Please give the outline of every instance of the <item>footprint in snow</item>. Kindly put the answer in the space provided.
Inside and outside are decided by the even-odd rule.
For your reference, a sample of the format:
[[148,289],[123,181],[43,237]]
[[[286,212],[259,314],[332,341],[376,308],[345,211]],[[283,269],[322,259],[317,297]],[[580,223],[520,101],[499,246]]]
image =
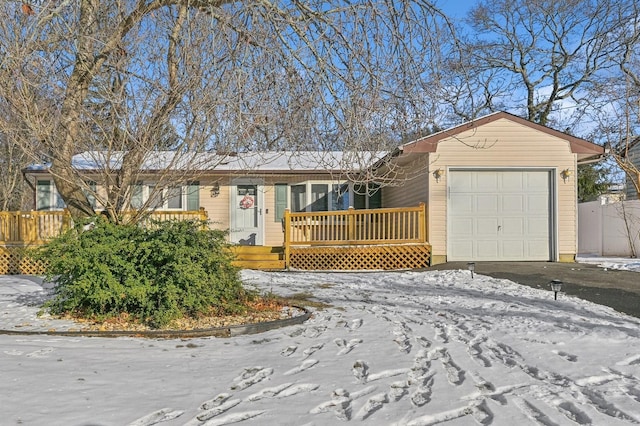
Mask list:
[[352,370],[355,377],[360,383],[364,383],[367,381],[368,373],[369,368],[366,362],[361,360],[357,360],[353,365]]
[[273,374],[273,368],[254,367],[250,367],[245,369],[242,374],[234,379],[236,383],[231,386],[231,390],[242,390],[254,385],[258,383]]
[[432,345],[431,341],[426,338],[422,336],[417,336],[416,335],[415,340],[422,348],[428,348]]
[[129,426],[149,426],[175,419],[180,416],[185,412],[181,411],[175,411],[170,408],[166,408],[159,410],[142,417],[129,424]]
[[553,350],[552,352],[570,362],[576,362],[578,358],[577,356],[563,351]]
[[391,383],[389,392],[389,396],[392,401],[398,401],[404,396],[408,393],[409,385],[408,381],[398,381]]
[[361,339],[352,339],[347,343],[345,339],[337,338],[333,342],[342,349],[335,355],[340,356],[347,354],[353,350],[357,346],[364,341]]
[[303,358],[307,358],[317,351],[323,348],[324,347],[324,343],[319,343],[321,344],[316,344],[311,346],[303,351]]
[[289,346],[282,350],[280,353],[281,356],[286,357],[290,356],[297,350],[297,346],[291,345],[293,346]]
[[351,420],[352,409],[351,404],[352,400],[347,390],[339,388],[333,391],[331,395],[332,399],[317,406],[310,410],[310,414],[316,414],[333,411],[337,418],[342,421],[347,421]]
[[48,357],[50,353],[54,352],[54,348],[50,347],[46,347],[46,348],[41,349],[27,354],[26,357],[33,358],[44,358]]
[[411,394],[410,401],[414,406],[421,407],[429,402],[431,399],[433,383],[434,383],[433,375],[430,375],[424,382],[422,385],[418,386],[416,390]]
[[243,402],[239,399],[232,399],[234,400],[229,400],[219,405],[203,411],[199,413],[192,419],[187,423],[183,426],[198,426],[202,425],[202,422],[206,422],[211,419],[225,413],[231,409]]
[[583,425],[591,425],[592,421],[588,415],[579,409],[572,403],[565,400],[560,399],[553,401],[553,404],[557,410],[570,420],[578,424]]
[[201,404],[200,409],[203,410],[207,410],[220,405],[226,401],[231,398],[232,394],[226,393],[221,393],[212,399],[205,402]]
[[288,376],[291,375],[296,374],[309,369],[316,365],[320,361],[313,359],[309,359],[304,361],[301,365],[283,373],[284,376]]
[[267,411],[247,411],[246,412],[234,413],[217,419],[209,420],[201,426],[222,426],[237,423],[257,417],[265,413]]
[[553,422],[549,417],[531,403],[524,399],[519,398],[515,398],[513,401],[516,407],[528,418],[534,423],[543,426],[558,426],[557,423]]
[[380,393],[369,398],[358,412],[355,417],[356,418],[361,420],[365,420],[381,408],[384,404],[389,402],[389,398],[387,393]]
[[481,403],[471,406],[471,414],[475,421],[479,424],[484,425],[488,425],[492,423],[494,417],[492,412],[487,406],[486,401],[482,401]]
[[326,326],[313,326],[306,328],[303,333],[305,337],[314,338],[318,337],[319,336],[325,332],[327,328]]
[[409,338],[405,335],[402,335],[395,338],[394,341],[398,346],[400,352],[406,353],[410,353],[412,346]]
[[352,330],[355,330],[360,328],[362,326],[363,322],[363,320],[361,319],[355,319],[351,321],[351,325],[348,327]]
[[266,398],[272,398],[293,385],[293,383],[285,383],[278,386],[266,388],[254,394],[250,395],[247,399],[250,401],[255,401]]

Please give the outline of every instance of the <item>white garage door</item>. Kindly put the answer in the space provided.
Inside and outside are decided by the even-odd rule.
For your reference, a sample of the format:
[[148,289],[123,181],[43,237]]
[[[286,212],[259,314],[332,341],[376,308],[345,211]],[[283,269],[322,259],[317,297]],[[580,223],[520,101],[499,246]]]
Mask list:
[[520,260],[550,261],[552,244],[550,172],[537,170],[495,170],[477,171],[455,170],[449,172],[448,227],[448,259],[452,261],[470,260],[479,261],[515,261]]

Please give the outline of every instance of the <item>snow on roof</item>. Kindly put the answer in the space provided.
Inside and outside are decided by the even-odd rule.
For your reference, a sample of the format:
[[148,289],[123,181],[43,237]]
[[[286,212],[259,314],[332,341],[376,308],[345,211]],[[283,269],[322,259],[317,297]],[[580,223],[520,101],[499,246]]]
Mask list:
[[[170,169],[177,170],[191,169],[197,171],[215,170],[234,171],[305,171],[360,170],[367,168],[386,155],[388,152],[350,152],[328,151],[289,151],[275,152],[221,153],[190,153],[170,151],[154,151],[148,153],[141,169],[149,171]],[[124,152],[92,151],[87,151],[73,156],[73,167],[77,170],[87,171],[104,169],[107,165],[112,169],[120,169],[124,156]],[[31,165],[25,170],[30,171],[44,171],[49,169],[49,163]]]

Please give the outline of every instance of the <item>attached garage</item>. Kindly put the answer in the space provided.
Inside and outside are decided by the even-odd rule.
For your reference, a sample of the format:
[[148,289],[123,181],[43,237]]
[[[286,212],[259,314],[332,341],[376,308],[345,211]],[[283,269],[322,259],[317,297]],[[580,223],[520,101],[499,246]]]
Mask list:
[[427,206],[427,239],[432,247],[432,264],[450,261],[574,261],[577,250],[577,173],[579,164],[598,161],[606,154],[604,148],[587,141],[504,112],[498,112],[404,144],[395,155],[395,163],[406,168],[403,175],[410,177],[396,187],[383,189],[383,205],[387,207],[400,207],[424,202]]
[[551,184],[552,176],[549,170],[462,170],[450,169],[449,176],[448,228],[449,232],[447,258],[452,261],[466,260],[477,261],[512,261],[519,260],[548,261],[553,259],[554,244],[553,235],[553,193]]

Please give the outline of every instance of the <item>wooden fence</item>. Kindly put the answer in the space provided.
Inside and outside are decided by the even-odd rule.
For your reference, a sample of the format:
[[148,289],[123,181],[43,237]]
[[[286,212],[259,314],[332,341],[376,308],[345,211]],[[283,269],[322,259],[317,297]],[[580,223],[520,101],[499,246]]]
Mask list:
[[[27,248],[36,247],[59,235],[70,228],[73,223],[71,216],[65,209],[61,211],[26,211],[0,212],[0,274],[42,274],[42,266],[31,260],[28,255]],[[157,220],[167,220],[176,219],[180,220],[195,219],[207,220],[207,212],[202,208],[195,211],[153,211],[142,221]]]
[[360,210],[350,209],[345,211],[292,213],[287,210],[284,217],[284,232],[285,262],[288,268],[311,270],[395,269],[406,268],[419,268],[428,266],[431,246],[427,243],[426,226],[426,208],[423,203],[416,207]]

